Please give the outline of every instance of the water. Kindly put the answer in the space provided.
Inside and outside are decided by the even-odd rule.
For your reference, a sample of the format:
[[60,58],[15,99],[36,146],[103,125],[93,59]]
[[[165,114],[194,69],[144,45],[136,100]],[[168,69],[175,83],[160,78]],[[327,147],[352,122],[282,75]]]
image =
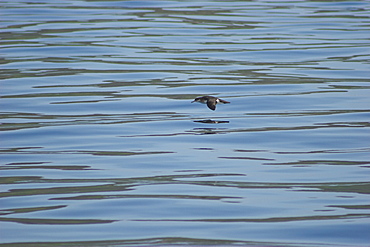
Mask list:
[[[370,4],[366,1],[146,1],[12,1],[1,2],[2,27],[1,106],[1,245],[33,246],[50,246],[200,245],[315,246],[368,246],[370,242],[369,124],[370,110],[369,22]],[[211,112],[205,105],[189,103],[200,95],[214,95],[231,102]]]

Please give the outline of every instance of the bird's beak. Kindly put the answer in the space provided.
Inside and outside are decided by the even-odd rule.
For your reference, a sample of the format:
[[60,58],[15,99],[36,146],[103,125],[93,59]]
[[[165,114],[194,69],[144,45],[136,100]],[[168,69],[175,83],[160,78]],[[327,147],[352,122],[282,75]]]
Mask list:
[[192,103],[196,102],[195,101],[195,100],[191,102]]

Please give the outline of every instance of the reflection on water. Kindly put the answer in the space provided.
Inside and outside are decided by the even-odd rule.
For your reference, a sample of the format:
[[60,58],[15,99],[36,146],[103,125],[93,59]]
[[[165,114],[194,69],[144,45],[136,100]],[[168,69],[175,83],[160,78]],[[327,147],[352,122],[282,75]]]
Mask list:
[[[367,232],[370,217],[369,146],[369,60],[368,43],[370,3],[363,1],[300,1],[286,2],[252,1],[208,1],[204,2],[172,1],[16,1],[2,3],[2,21],[1,126],[1,216],[2,234],[0,245],[41,245],[103,246],[184,244],[188,245],[351,246],[366,246],[370,241]],[[195,107],[190,102],[200,95],[212,95],[230,100],[232,104],[211,111],[205,107]]]
[[204,120],[195,120],[194,122],[204,123],[211,124],[227,123],[229,123],[229,121],[223,120],[215,120],[208,119]]

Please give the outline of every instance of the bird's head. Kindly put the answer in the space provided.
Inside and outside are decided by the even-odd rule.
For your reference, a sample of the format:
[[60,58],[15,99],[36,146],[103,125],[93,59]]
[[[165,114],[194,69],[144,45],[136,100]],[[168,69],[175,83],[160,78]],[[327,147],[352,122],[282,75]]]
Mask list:
[[191,103],[197,102],[201,102],[201,97],[197,97],[199,98],[195,98]]

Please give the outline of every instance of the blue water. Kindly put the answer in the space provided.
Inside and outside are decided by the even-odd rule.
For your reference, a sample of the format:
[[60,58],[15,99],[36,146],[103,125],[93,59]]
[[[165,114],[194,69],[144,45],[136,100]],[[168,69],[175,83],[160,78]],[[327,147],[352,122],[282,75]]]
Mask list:
[[[370,212],[370,50],[369,45],[370,3],[366,1],[151,1],[15,1],[1,2],[1,79],[0,83],[1,137],[0,246],[124,246],[151,245],[332,246],[369,246]],[[231,102],[211,111],[204,105],[190,102],[201,95],[213,95]]]

